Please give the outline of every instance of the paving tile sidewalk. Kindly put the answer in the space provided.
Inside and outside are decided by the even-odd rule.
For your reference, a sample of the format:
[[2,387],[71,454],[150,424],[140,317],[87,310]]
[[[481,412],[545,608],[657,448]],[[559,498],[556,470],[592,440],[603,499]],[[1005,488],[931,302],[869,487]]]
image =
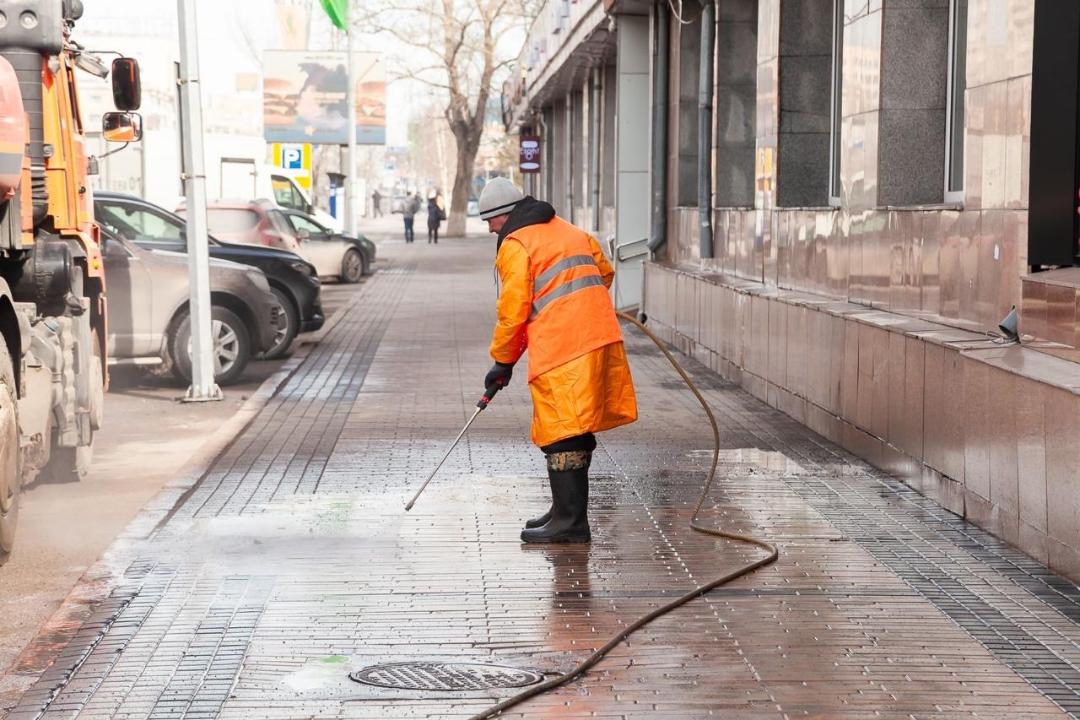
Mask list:
[[[485,413],[411,513],[401,507],[471,412],[484,371],[495,296],[488,239],[472,238],[431,246],[384,243],[391,262],[358,295],[348,313],[148,540],[115,552],[121,569],[111,593],[69,642],[41,636],[24,654],[22,671],[53,660],[9,718],[466,718],[508,691],[429,693],[377,689],[350,682],[346,673],[374,663],[426,659],[489,662],[550,673],[567,669],[634,617],[753,556],[754,550],[700,536],[686,526],[709,461],[711,435],[691,395],[681,388],[658,351],[626,329],[642,413],[639,423],[603,435],[594,466],[592,546],[522,547],[516,539],[520,524],[545,505],[542,456],[528,444],[529,403],[521,372]],[[772,538],[782,548],[780,561],[654,623],[619,648],[588,677],[506,714],[526,718],[1054,718],[1080,715],[1080,590],[690,362],[722,424],[721,479],[709,500],[708,515],[719,525]]]

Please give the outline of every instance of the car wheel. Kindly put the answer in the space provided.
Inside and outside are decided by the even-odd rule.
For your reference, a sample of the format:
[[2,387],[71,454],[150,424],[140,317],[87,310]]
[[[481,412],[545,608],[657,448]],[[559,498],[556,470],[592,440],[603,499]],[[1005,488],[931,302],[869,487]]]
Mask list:
[[299,326],[299,316],[294,304],[285,292],[273,286],[271,290],[280,306],[279,321],[272,346],[264,354],[265,359],[278,359],[287,355],[298,332]]
[[342,261],[342,280],[347,283],[356,283],[360,281],[365,271],[365,263],[362,253],[354,248],[348,250],[345,254]]
[[[214,305],[211,311],[213,347],[212,352],[215,382],[220,385],[228,385],[237,381],[251,358],[251,344],[248,330],[236,314],[222,306]],[[175,325],[168,340],[168,350],[174,375],[185,382],[190,382],[192,375],[190,314],[186,311],[184,315]]]
[[12,361],[5,343],[0,342],[0,560],[5,559],[12,549],[18,513],[18,503],[21,490],[21,482],[17,396]]

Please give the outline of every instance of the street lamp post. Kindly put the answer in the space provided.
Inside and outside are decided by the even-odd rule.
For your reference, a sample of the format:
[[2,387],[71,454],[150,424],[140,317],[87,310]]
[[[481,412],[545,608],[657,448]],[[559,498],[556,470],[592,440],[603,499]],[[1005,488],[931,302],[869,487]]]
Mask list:
[[353,47],[354,28],[353,23],[352,0],[348,1],[346,12],[346,21],[347,87],[347,131],[348,135],[347,148],[346,189],[346,219],[345,228],[349,236],[355,237],[357,233],[356,224],[359,209],[355,193],[356,181],[355,175],[357,163],[356,124],[357,120],[356,109],[356,74]]
[[222,399],[222,393],[214,380],[212,323],[210,299],[206,201],[206,180],[204,166],[200,88],[199,81],[196,0],[177,0],[180,43],[180,68],[179,75],[181,116],[185,122],[181,122],[183,175],[187,210],[187,234],[190,298],[191,353],[192,378],[184,401],[198,402]]

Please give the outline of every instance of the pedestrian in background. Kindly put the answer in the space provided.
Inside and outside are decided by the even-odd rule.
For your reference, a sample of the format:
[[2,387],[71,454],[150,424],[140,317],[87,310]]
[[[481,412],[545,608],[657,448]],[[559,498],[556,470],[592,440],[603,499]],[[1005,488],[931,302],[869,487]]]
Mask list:
[[420,205],[418,194],[409,191],[404,202],[403,209],[403,215],[405,239],[406,244],[414,242],[414,222],[415,216],[419,209]]
[[636,397],[620,329],[608,290],[615,274],[594,237],[556,216],[552,205],[526,196],[506,178],[495,178],[484,187],[479,202],[480,217],[497,236],[496,266],[502,285],[497,304],[497,320],[489,352],[496,362],[485,378],[485,389],[505,387],[510,381],[515,364],[528,349],[528,383],[533,402],[531,438],[545,455],[552,497],[551,510],[527,522],[520,539],[526,543],[578,543],[592,540],[587,513],[591,457],[597,443],[594,433],[634,422],[637,417]]
[[377,218],[381,216],[381,195],[377,189],[372,192],[371,199],[372,197],[373,217]]
[[428,244],[438,243],[438,235],[441,223],[443,219],[443,212],[439,205],[439,194],[436,192],[429,195],[427,206]]

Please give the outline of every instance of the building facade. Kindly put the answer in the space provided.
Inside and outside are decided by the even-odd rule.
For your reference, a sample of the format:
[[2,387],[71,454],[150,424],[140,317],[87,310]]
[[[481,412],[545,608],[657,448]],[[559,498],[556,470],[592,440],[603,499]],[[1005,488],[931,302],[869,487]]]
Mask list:
[[[509,127],[541,138],[543,162],[527,188],[584,227],[614,238],[615,252],[625,252],[623,305],[637,304],[670,341],[748,391],[1066,574],[1080,578],[1080,263],[1077,259],[1077,79],[1080,62],[1080,8],[1053,0],[735,0],[646,2],[548,0],[503,95]],[[1020,345],[992,336],[1014,305],[1019,313]]]

